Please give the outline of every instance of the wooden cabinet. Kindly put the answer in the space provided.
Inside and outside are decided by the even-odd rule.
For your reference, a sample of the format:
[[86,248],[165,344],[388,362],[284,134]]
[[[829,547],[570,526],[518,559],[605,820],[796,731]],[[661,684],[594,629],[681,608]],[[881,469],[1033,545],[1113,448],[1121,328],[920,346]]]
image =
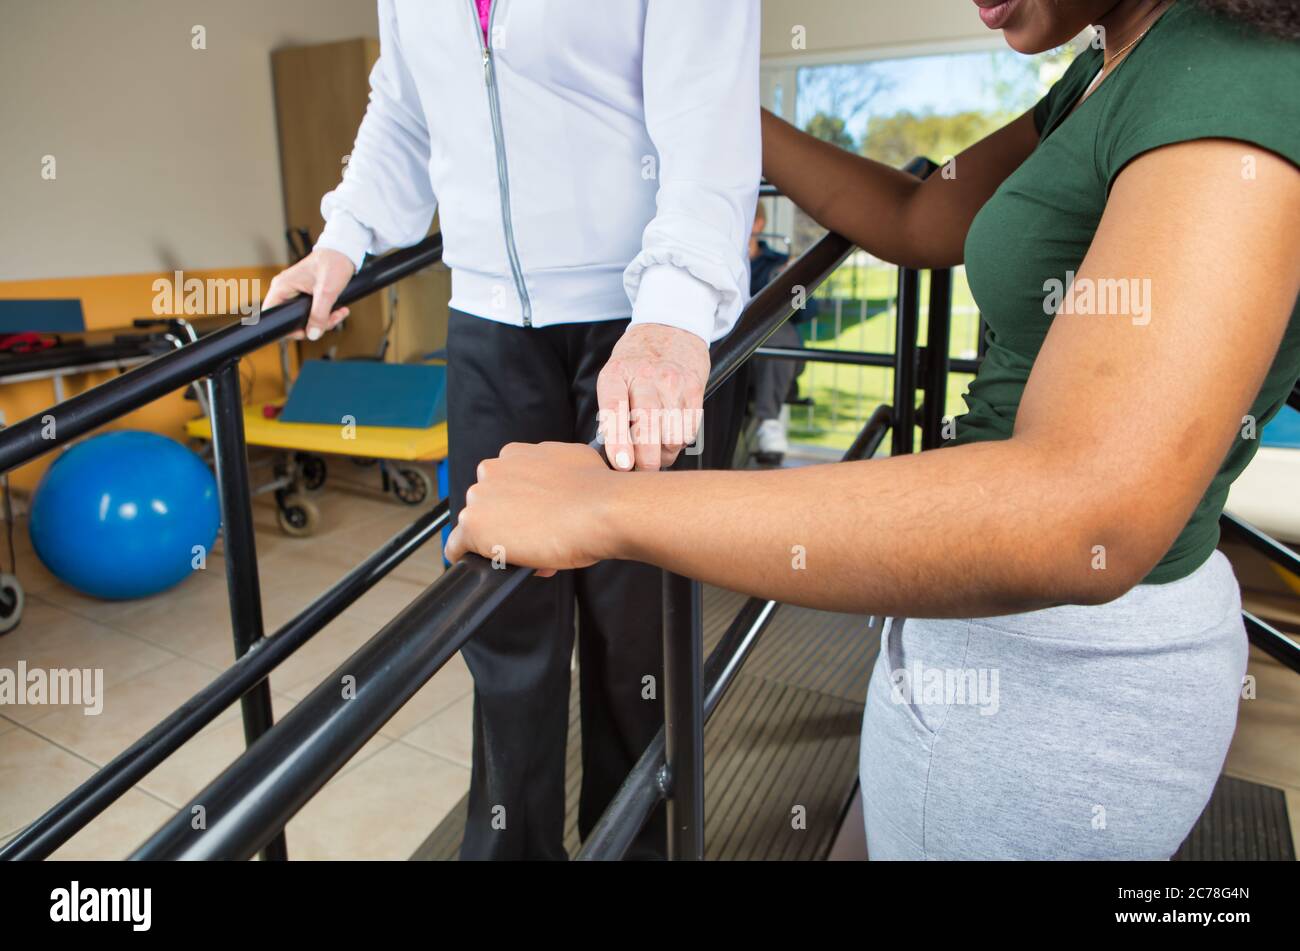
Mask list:
[[[271,53],[286,228],[307,228],[313,241],[320,235],[324,223],[320,214],[320,199],[339,182],[369,98],[368,76],[379,55],[378,39],[364,38],[277,50]],[[411,362],[445,345],[451,273],[438,264],[396,284],[394,293],[380,292],[354,304],[342,328],[327,334],[321,341],[300,343],[300,358],[310,359],[332,350],[339,356],[375,356],[387,333],[389,362]]]

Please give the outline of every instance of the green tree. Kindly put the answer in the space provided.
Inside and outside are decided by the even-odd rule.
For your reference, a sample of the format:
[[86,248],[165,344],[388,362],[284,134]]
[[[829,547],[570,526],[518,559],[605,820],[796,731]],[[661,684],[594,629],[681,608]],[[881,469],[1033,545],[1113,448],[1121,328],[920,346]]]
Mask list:
[[847,123],[844,117],[830,115],[824,112],[818,112],[807,123],[804,131],[817,138],[850,151],[856,151],[857,144],[853,136],[847,129]]
[[900,167],[916,156],[925,156],[940,164],[1002,126],[1014,116],[1006,114],[969,111],[948,115],[902,111],[889,116],[879,116],[869,119],[860,154],[895,167]]

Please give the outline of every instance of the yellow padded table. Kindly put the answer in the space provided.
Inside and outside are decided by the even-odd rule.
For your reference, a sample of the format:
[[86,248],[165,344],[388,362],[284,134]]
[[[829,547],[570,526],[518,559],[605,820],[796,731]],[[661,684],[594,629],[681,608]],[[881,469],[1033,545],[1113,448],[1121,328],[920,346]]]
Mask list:
[[[351,438],[345,438],[344,426],[281,422],[277,419],[265,417],[260,406],[244,408],[244,423],[246,442],[251,445],[294,451],[405,461],[438,461],[446,458],[448,450],[447,427],[445,421],[427,429],[355,426],[350,432]],[[189,437],[211,440],[211,424],[205,416],[188,421],[186,428]]]

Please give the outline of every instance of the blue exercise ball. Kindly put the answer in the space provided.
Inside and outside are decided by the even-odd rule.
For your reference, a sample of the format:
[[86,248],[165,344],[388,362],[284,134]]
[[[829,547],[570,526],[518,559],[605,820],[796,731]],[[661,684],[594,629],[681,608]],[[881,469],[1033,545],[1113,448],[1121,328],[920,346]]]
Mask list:
[[126,430],[98,435],[68,448],[47,470],[33,495],[29,523],[33,548],[48,569],[67,584],[87,594],[111,601],[150,596],[181,582],[195,567],[198,545],[205,560],[216,539],[220,522],[217,488],[212,473],[197,455],[176,441],[151,432]]

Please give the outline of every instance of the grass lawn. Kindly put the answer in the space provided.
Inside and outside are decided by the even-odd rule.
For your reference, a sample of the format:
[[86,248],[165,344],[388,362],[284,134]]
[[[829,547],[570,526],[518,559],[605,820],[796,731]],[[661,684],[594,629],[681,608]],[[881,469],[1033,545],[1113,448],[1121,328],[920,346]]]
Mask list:
[[[800,396],[814,398],[814,407],[790,406],[790,439],[796,443],[846,449],[876,406],[892,401],[893,371],[882,368],[808,363],[799,379]],[[894,349],[894,300],[897,290],[897,268],[846,264],[830,277],[816,295],[821,305],[816,320],[816,338],[807,345],[820,349],[892,353]],[[954,270],[952,343],[950,352],[953,357],[974,356],[977,344],[978,316],[963,267]],[[962,397],[971,375],[950,373],[946,413],[955,416],[967,411]],[[924,341],[927,331],[929,273],[922,276],[919,341]],[[875,315],[862,320],[863,304],[870,300],[866,313]],[[836,298],[841,308],[837,334]],[[882,305],[883,312],[873,313]]]

